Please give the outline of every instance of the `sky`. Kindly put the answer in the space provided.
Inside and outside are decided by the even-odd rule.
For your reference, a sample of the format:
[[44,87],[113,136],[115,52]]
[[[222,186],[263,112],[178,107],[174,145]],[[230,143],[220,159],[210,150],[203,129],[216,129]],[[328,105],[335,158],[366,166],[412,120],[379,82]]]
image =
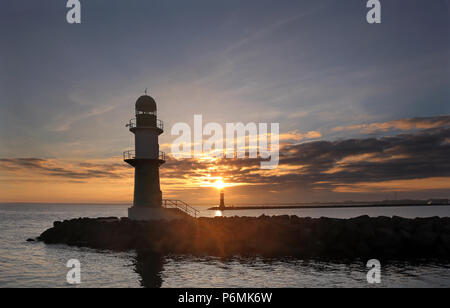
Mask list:
[[[226,196],[228,204],[282,203],[407,198],[450,197],[450,12],[448,0],[382,0],[382,24],[367,24],[366,0],[323,0],[313,1],[291,0],[229,0],[225,1],[179,0],[144,1],[82,0],[82,24],[66,23],[66,2],[57,0],[9,0],[2,3],[0,15],[0,202],[132,202],[133,170],[122,161],[122,152],[133,147],[133,136],[124,126],[134,115],[134,103],[147,87],[158,104],[158,117],[165,122],[166,131],[160,138],[161,148],[169,154],[169,159],[161,169],[161,180],[164,197],[182,199],[193,204],[216,204],[219,194],[210,182],[221,177],[227,183]],[[280,123],[281,142],[279,167],[275,170],[261,170],[257,160],[177,160],[170,158],[171,127],[178,122],[193,123],[195,113],[203,115],[204,122]]]

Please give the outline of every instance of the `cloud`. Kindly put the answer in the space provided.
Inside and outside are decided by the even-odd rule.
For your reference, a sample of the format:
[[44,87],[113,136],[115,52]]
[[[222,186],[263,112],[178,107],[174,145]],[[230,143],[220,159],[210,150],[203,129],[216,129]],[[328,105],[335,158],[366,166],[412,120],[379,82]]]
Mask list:
[[[281,146],[279,167],[275,170],[260,170],[260,159],[228,159],[214,158],[175,160],[169,156],[165,165],[160,169],[162,186],[166,195],[175,196],[179,194],[184,198],[205,199],[198,189],[205,187],[210,187],[218,178],[222,178],[243,195],[239,197],[245,199],[245,193],[252,195],[256,189],[263,195],[268,191],[276,191],[280,194],[290,190],[290,200],[304,190],[337,193],[351,193],[391,191],[415,191],[435,189],[447,189],[450,181],[450,143],[450,127],[438,127],[395,136],[376,138],[357,138],[332,141],[325,140],[301,143],[285,143]],[[33,179],[39,181],[44,178],[48,179],[83,182],[96,181],[112,181],[131,188],[133,179],[133,169],[117,158],[101,160],[70,162],[61,160],[35,158],[6,158],[0,160],[1,180],[29,181]]]
[[286,147],[285,151],[289,154],[283,156],[280,164],[297,165],[303,165],[302,173],[313,183],[323,181],[337,183],[373,182],[391,180],[422,178],[442,176],[450,176],[450,163],[448,159],[450,155],[450,145],[443,143],[450,135],[450,128],[427,130],[411,134],[404,134],[392,137],[341,140],[337,141],[322,141]]
[[376,123],[355,125],[347,126],[339,126],[331,130],[334,132],[360,131],[364,133],[385,132],[394,130],[405,131],[427,129],[450,126],[450,116],[439,116],[435,117],[428,117],[404,119],[387,122]]
[[292,131],[287,133],[281,134],[280,134],[279,138],[280,142],[287,142],[291,141],[292,142],[296,142],[304,140],[318,139],[322,137],[322,136],[321,132],[317,131],[309,131],[305,133],[300,133],[297,129],[296,131]]
[[342,184],[338,185],[335,189],[336,192],[347,193],[357,193],[374,192],[397,191],[414,190],[418,191],[423,190],[450,190],[450,177],[436,177],[434,178],[414,179],[386,181],[373,183],[371,182],[364,182],[352,184]]
[[[211,161],[199,161],[193,160],[171,161],[162,169],[165,177],[184,178],[194,183],[204,181],[209,178],[223,177],[226,182],[248,185],[268,186],[272,189],[302,188],[307,187],[314,189],[324,189],[337,192],[349,191],[352,185],[368,189],[379,190],[376,183],[385,183],[380,185],[387,188],[389,183],[396,183],[392,189],[399,189],[398,183],[404,184],[411,180],[420,181],[435,178],[450,178],[450,144],[445,142],[450,136],[450,128],[435,128],[409,134],[403,134],[391,137],[340,140],[336,141],[317,141],[282,147],[279,168],[275,170],[260,170],[259,161],[250,159],[219,159]],[[429,181],[422,189],[441,189],[442,185],[435,185],[437,181]],[[404,190],[418,189],[418,185],[403,185]]]
[[255,32],[244,38],[234,43],[225,50],[225,53],[230,53],[252,42],[263,38],[275,32],[281,28],[293,22],[297,21],[314,14],[326,7],[326,4],[322,4],[311,8],[299,14],[279,20],[271,24],[267,25]]
[[102,179],[121,179],[128,176],[127,167],[125,164],[118,162],[99,163],[85,162],[78,162],[72,163],[60,160],[35,158],[8,158],[4,159],[0,159],[0,169],[16,176],[23,175],[21,176],[27,175],[31,177],[36,176],[43,176],[53,178],[63,178],[67,180],[79,180]]
[[61,121],[62,123],[52,128],[51,127],[51,131],[56,132],[63,132],[69,130],[73,124],[82,120],[92,117],[101,115],[106,113],[114,109],[115,107],[116,106],[114,106],[108,105],[104,106],[95,107],[91,110],[87,112],[77,115],[71,115]]

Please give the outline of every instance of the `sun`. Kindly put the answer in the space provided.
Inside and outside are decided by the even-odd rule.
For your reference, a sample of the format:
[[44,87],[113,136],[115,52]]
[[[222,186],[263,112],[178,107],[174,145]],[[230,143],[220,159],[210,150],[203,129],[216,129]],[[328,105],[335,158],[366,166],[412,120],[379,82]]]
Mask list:
[[218,180],[214,183],[214,187],[218,188],[216,189],[222,190],[226,185],[223,180]]

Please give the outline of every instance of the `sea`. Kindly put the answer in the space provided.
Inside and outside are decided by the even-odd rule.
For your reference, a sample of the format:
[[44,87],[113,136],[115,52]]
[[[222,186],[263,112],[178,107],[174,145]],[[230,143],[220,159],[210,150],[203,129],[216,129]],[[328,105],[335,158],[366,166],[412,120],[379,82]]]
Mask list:
[[[34,238],[53,225],[54,221],[83,217],[126,217],[128,205],[24,204],[0,204],[0,288],[75,288],[139,288],[143,287],[164,288],[178,287],[183,288],[250,288],[319,287],[358,288],[441,287],[450,287],[450,263],[440,261],[420,260],[412,262],[390,262],[381,264],[381,284],[369,284],[367,280],[367,260],[339,261],[307,260],[288,258],[283,259],[249,258],[239,257],[224,259],[213,257],[197,257],[185,255],[141,256],[135,251],[121,253],[56,245],[49,245],[39,242],[27,242],[27,238]],[[227,211],[223,212],[209,211],[207,207],[197,206],[201,217],[226,216],[295,215],[302,217],[320,217],[349,218],[367,215],[374,217],[381,216],[397,216],[409,218],[422,217],[450,217],[450,206],[438,206],[370,208],[257,210]],[[67,275],[71,268],[67,267],[68,260],[79,260],[81,269],[80,284],[68,284]],[[143,257],[149,262],[144,269],[140,265]]]

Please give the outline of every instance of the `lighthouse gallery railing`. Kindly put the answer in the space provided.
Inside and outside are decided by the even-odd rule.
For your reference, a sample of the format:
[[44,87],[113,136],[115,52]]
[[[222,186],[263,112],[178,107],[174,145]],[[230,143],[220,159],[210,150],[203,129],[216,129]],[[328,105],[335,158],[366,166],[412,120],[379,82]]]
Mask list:
[[[131,150],[123,152],[123,156],[124,160],[130,160],[138,158],[136,156],[135,150]],[[158,159],[166,161],[166,156],[165,152],[159,151],[159,154]]]
[[[137,122],[136,118],[134,118],[130,120],[128,124],[126,124],[126,128],[127,127],[131,129],[132,129],[137,127],[136,120]],[[156,122],[156,127],[162,130],[164,130],[164,122],[161,120],[157,119]],[[145,128],[144,126],[143,128]]]

